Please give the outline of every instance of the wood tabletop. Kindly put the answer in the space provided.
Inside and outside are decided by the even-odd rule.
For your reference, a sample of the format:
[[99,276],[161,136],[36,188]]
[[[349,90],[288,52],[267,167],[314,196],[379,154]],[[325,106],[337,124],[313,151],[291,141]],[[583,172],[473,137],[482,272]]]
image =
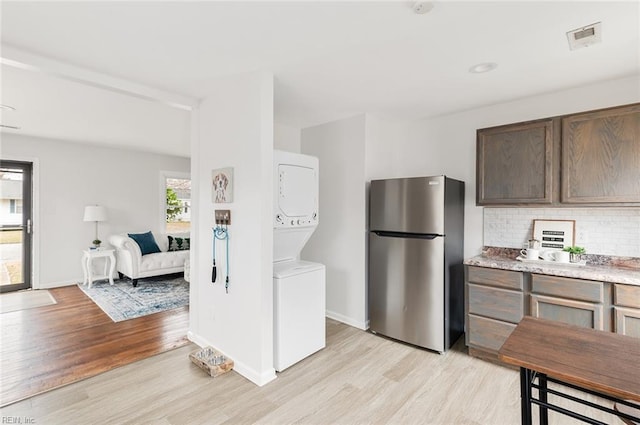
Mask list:
[[506,363],[533,370],[572,384],[611,395],[619,398],[640,401],[640,339],[614,333],[583,328],[552,321],[530,317],[524,317],[499,350],[499,358]]

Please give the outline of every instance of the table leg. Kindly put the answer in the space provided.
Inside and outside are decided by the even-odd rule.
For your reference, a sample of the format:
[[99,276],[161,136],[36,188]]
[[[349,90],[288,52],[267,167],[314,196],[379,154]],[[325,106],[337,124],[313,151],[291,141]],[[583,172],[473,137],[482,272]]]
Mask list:
[[88,288],[90,289],[93,282],[93,276],[92,257],[90,257],[87,259],[88,279]]
[[[540,401],[545,404],[547,403],[547,378],[546,374],[537,373],[538,377],[539,391],[538,397]],[[540,425],[548,425],[548,408],[540,404],[539,409],[540,418],[539,421]]]
[[[108,277],[110,285],[114,285],[113,276],[113,275],[115,271],[116,260],[114,255],[110,254],[107,259],[110,263],[110,265]],[[106,265],[105,263],[105,267],[106,269]]]
[[83,255],[82,260],[82,266],[84,279],[83,281],[83,285],[86,285],[88,282],[88,276],[87,263],[88,259],[86,255]]
[[532,372],[528,369],[521,367],[520,370],[521,401],[521,425],[532,425],[531,393],[531,379]]

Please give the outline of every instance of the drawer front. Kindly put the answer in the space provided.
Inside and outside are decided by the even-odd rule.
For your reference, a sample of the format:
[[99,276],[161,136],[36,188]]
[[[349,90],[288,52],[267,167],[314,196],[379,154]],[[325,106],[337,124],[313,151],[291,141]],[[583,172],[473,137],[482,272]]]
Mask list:
[[615,298],[614,304],[622,306],[636,308],[640,308],[640,286],[626,285],[619,284],[615,284],[614,289]]
[[524,296],[522,292],[473,284],[468,284],[469,313],[515,323],[518,323],[522,318],[524,314]]
[[550,295],[573,299],[600,303],[604,302],[604,284],[600,282],[551,276],[535,274],[532,274],[532,292],[538,294]]
[[497,352],[517,325],[492,319],[485,318],[469,314],[468,319],[469,344],[474,346],[492,350]]
[[486,268],[484,267],[468,266],[468,282],[477,283],[510,289],[523,290],[523,273],[505,270]]

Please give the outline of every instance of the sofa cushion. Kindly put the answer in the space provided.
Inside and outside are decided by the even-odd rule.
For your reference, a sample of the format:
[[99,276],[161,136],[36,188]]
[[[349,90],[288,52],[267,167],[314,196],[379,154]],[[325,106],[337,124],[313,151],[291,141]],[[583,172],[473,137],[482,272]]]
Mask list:
[[136,242],[140,248],[142,255],[161,252],[160,248],[158,246],[152,233],[150,232],[135,234],[128,234],[128,236]]
[[186,259],[189,258],[189,251],[181,251],[179,252],[161,252],[148,255],[142,257],[140,265],[140,272],[146,274],[151,271],[156,271],[158,272],[153,274],[164,274],[168,270],[183,267]]
[[168,236],[168,242],[169,244],[168,251],[173,251],[190,250],[190,238],[184,238],[172,236]]

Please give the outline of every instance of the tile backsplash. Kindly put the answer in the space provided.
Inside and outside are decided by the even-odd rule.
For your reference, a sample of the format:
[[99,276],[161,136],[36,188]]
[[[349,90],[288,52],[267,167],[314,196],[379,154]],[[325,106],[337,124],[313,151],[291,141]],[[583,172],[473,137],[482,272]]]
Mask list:
[[534,219],[561,220],[575,220],[575,245],[586,247],[587,253],[594,254],[621,256],[640,257],[640,208],[505,208],[484,207],[484,245],[489,246],[515,248],[521,248],[524,242],[531,238]]

